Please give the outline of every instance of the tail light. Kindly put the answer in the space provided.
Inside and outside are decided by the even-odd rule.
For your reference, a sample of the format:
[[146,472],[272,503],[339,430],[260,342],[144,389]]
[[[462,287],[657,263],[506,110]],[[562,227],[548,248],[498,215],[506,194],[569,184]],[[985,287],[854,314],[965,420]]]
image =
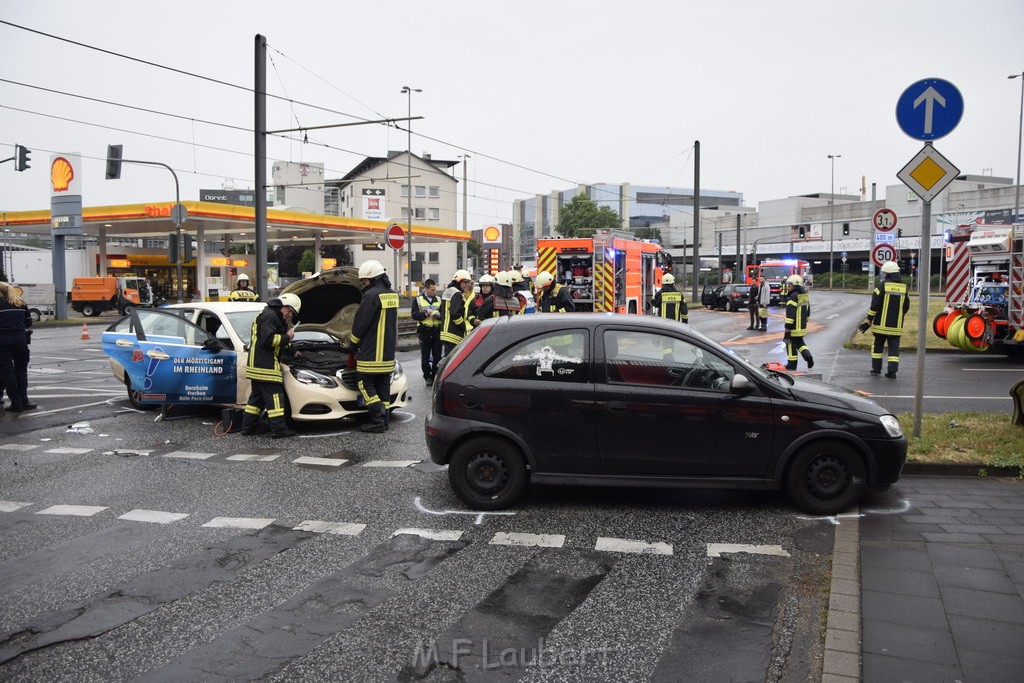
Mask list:
[[489,333],[493,326],[490,326],[477,328],[471,335],[456,346],[450,358],[446,359],[444,366],[437,381],[438,383],[442,382],[454,371],[457,366],[463,362]]

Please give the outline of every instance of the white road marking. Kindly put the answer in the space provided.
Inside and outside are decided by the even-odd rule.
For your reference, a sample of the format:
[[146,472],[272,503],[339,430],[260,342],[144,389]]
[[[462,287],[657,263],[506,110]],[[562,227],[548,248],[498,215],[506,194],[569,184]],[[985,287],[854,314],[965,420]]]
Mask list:
[[225,460],[235,461],[271,462],[281,456],[278,454],[269,455],[263,454],[235,454],[237,455],[228,456]]
[[0,501],[0,512],[13,512],[25,507],[31,506],[31,503],[10,501]]
[[202,525],[203,527],[218,528],[262,529],[275,521],[273,518],[244,518],[222,517],[217,517]]
[[104,451],[103,454],[106,455],[135,456],[149,456],[154,450],[139,449],[141,450],[131,449],[117,449],[110,451]]
[[28,373],[33,374],[66,374],[68,371],[61,369],[56,368],[40,367],[28,367]]
[[5,450],[21,451],[25,451],[32,450],[39,446],[35,444],[0,444],[0,449]]
[[46,453],[61,454],[84,454],[95,450],[91,448],[81,448],[61,447],[50,449],[45,451]]
[[333,466],[337,467],[350,461],[346,459],[341,459],[327,458],[308,456],[303,456],[291,461],[294,464],[302,464],[328,466]]
[[737,335],[733,337],[726,340],[722,343],[727,343],[740,339],[744,337],[744,335]]
[[604,537],[599,537],[595,545],[595,550],[602,551],[655,555],[673,555],[673,548],[671,544],[662,542],[651,542],[623,539]]
[[183,519],[189,516],[187,513],[177,513],[139,509],[135,509],[119,517],[117,519],[132,521],[146,522],[162,524],[166,524]]
[[1013,372],[1018,374],[1022,372],[1022,368],[961,368],[962,371],[969,372]]
[[107,399],[102,401],[81,404],[45,411],[34,410],[22,417],[29,417],[29,418],[72,410],[95,406],[108,404],[111,399]]
[[383,467],[404,468],[419,463],[419,460],[402,460],[398,461],[376,460],[368,461],[362,464],[362,467]]
[[[1012,401],[1012,397],[984,396],[926,396],[921,397],[924,399],[943,399],[966,400],[999,400]],[[888,398],[911,399],[916,397],[913,395],[894,395],[875,393],[867,393],[873,398]]]
[[839,315],[838,313],[834,313],[834,314],[828,316],[827,315],[825,319],[828,320],[839,317]]
[[107,507],[97,506],[63,505],[55,505],[38,512],[35,514],[56,515],[85,516],[92,516],[104,510],[108,509]]
[[720,557],[722,553],[744,553],[770,555],[784,557],[790,557],[790,554],[778,545],[763,545],[741,544],[717,543],[709,543],[707,546],[707,557]]
[[[31,400],[44,399],[60,399],[69,398],[67,394],[63,393],[41,393],[33,390]],[[85,398],[105,396],[121,395],[124,391],[114,391],[98,389],[92,391],[87,395],[81,396]],[[63,392],[63,387],[60,387],[60,391]],[[59,387],[47,387],[56,389]]]
[[58,361],[77,362],[79,359],[67,357],[45,356],[40,356],[36,355],[31,359],[35,362],[44,361]]
[[205,460],[218,454],[216,453],[190,452],[182,451],[174,451],[163,455],[162,457],[171,458],[196,459],[201,459]]
[[366,528],[365,524],[339,522],[332,522],[312,520],[303,521],[299,526],[294,527],[293,530],[307,531],[317,533],[326,533],[338,535],[343,535],[354,536],[358,535]]
[[546,547],[559,548],[563,546],[566,538],[564,535],[552,534],[537,534],[497,532],[488,544],[529,547]]
[[474,524],[479,526],[486,515],[501,515],[508,516],[515,515],[515,512],[498,511],[488,512],[452,511],[435,511],[428,509],[422,505],[420,498],[416,497],[414,501],[415,507],[421,512],[429,514],[441,516],[448,515],[470,515],[476,517]]
[[416,528],[402,528],[395,531],[392,535],[392,537],[404,534],[419,536],[430,540],[445,541],[459,541],[463,533],[462,531],[443,530],[439,530]]

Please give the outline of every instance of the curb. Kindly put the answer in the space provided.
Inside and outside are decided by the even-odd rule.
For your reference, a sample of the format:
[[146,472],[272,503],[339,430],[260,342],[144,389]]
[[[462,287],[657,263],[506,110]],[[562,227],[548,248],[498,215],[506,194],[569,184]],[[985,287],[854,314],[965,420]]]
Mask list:
[[850,512],[838,515],[834,518],[836,523],[832,561],[830,589],[822,670],[821,683],[860,682],[862,674],[862,632],[860,558],[860,514],[858,506]]
[[[901,475],[947,476],[970,477],[998,477],[1021,478],[1024,474],[1024,468],[1017,466],[993,466],[980,463],[974,464],[952,463],[919,463],[909,462],[904,465]],[[978,473],[984,471],[984,476]]]

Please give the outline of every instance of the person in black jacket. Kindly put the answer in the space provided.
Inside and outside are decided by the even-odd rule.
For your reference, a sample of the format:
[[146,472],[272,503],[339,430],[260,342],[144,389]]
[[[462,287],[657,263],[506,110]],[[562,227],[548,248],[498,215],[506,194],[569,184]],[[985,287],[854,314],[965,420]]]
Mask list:
[[286,399],[283,388],[283,378],[280,360],[294,335],[292,320],[299,312],[301,301],[297,295],[288,293],[277,299],[271,299],[252,323],[250,349],[244,376],[251,380],[252,389],[244,411],[242,435],[249,436],[261,433],[260,417],[265,408],[272,438],[284,438],[293,436],[297,433],[288,427],[286,417]]
[[865,321],[858,328],[862,333],[870,329],[874,336],[871,357],[872,367],[869,374],[877,375],[881,374],[883,359],[883,352],[887,347],[888,353],[885,377],[894,379],[899,368],[900,348],[900,340],[909,306],[909,299],[907,287],[901,280],[898,263],[888,260],[881,267],[883,280],[874,290]]
[[370,420],[360,425],[361,432],[384,433],[388,427],[391,392],[390,388],[391,378],[395,368],[395,354],[397,343],[397,317],[400,297],[393,290],[384,268],[377,260],[365,261],[359,268],[358,275],[363,284],[362,297],[354,319],[349,339],[350,348],[354,349],[359,390],[364,400],[370,416]]
[[37,405],[29,402],[27,390],[27,370],[30,356],[28,342],[32,320],[27,306],[13,286],[5,282],[0,282],[0,376],[3,382],[3,387],[12,404],[6,408],[6,412],[17,413],[36,408]]
[[648,305],[658,316],[684,323],[688,323],[688,308],[683,293],[677,290],[674,285],[675,281],[673,275],[669,273],[662,277],[662,288],[654,296]]

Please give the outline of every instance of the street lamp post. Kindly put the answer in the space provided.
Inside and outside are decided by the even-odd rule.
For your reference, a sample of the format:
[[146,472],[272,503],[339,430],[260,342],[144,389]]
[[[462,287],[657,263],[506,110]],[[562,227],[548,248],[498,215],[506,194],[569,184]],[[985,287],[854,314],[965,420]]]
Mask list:
[[1008,79],[1013,79],[1021,77],[1021,96],[1020,117],[1018,127],[1018,153],[1015,196],[1014,214],[1012,220],[1013,223],[1018,220],[1020,205],[1021,165],[1021,150],[1022,136],[1024,136],[1024,72],[1008,76]]
[[402,87],[401,93],[408,95],[408,114],[409,120],[407,124],[407,180],[408,184],[407,207],[407,237],[408,261],[407,265],[408,271],[408,296],[412,297],[412,264],[414,259],[412,225],[412,199],[413,189],[411,169],[411,96],[413,92],[422,92],[422,89],[416,89],[406,85]]
[[[467,175],[468,159],[472,156],[468,154],[459,155],[459,157],[464,159],[463,164],[463,230],[468,234],[468,222],[467,199],[468,188],[467,181]],[[463,241],[461,248],[461,268],[469,270],[468,265],[468,247],[467,242]]]
[[831,290],[833,286],[833,270],[834,248],[834,167],[836,158],[841,158],[842,155],[833,155],[829,154],[828,158],[831,162],[831,179],[830,198],[829,202],[830,208],[830,247],[829,270],[829,289]]

